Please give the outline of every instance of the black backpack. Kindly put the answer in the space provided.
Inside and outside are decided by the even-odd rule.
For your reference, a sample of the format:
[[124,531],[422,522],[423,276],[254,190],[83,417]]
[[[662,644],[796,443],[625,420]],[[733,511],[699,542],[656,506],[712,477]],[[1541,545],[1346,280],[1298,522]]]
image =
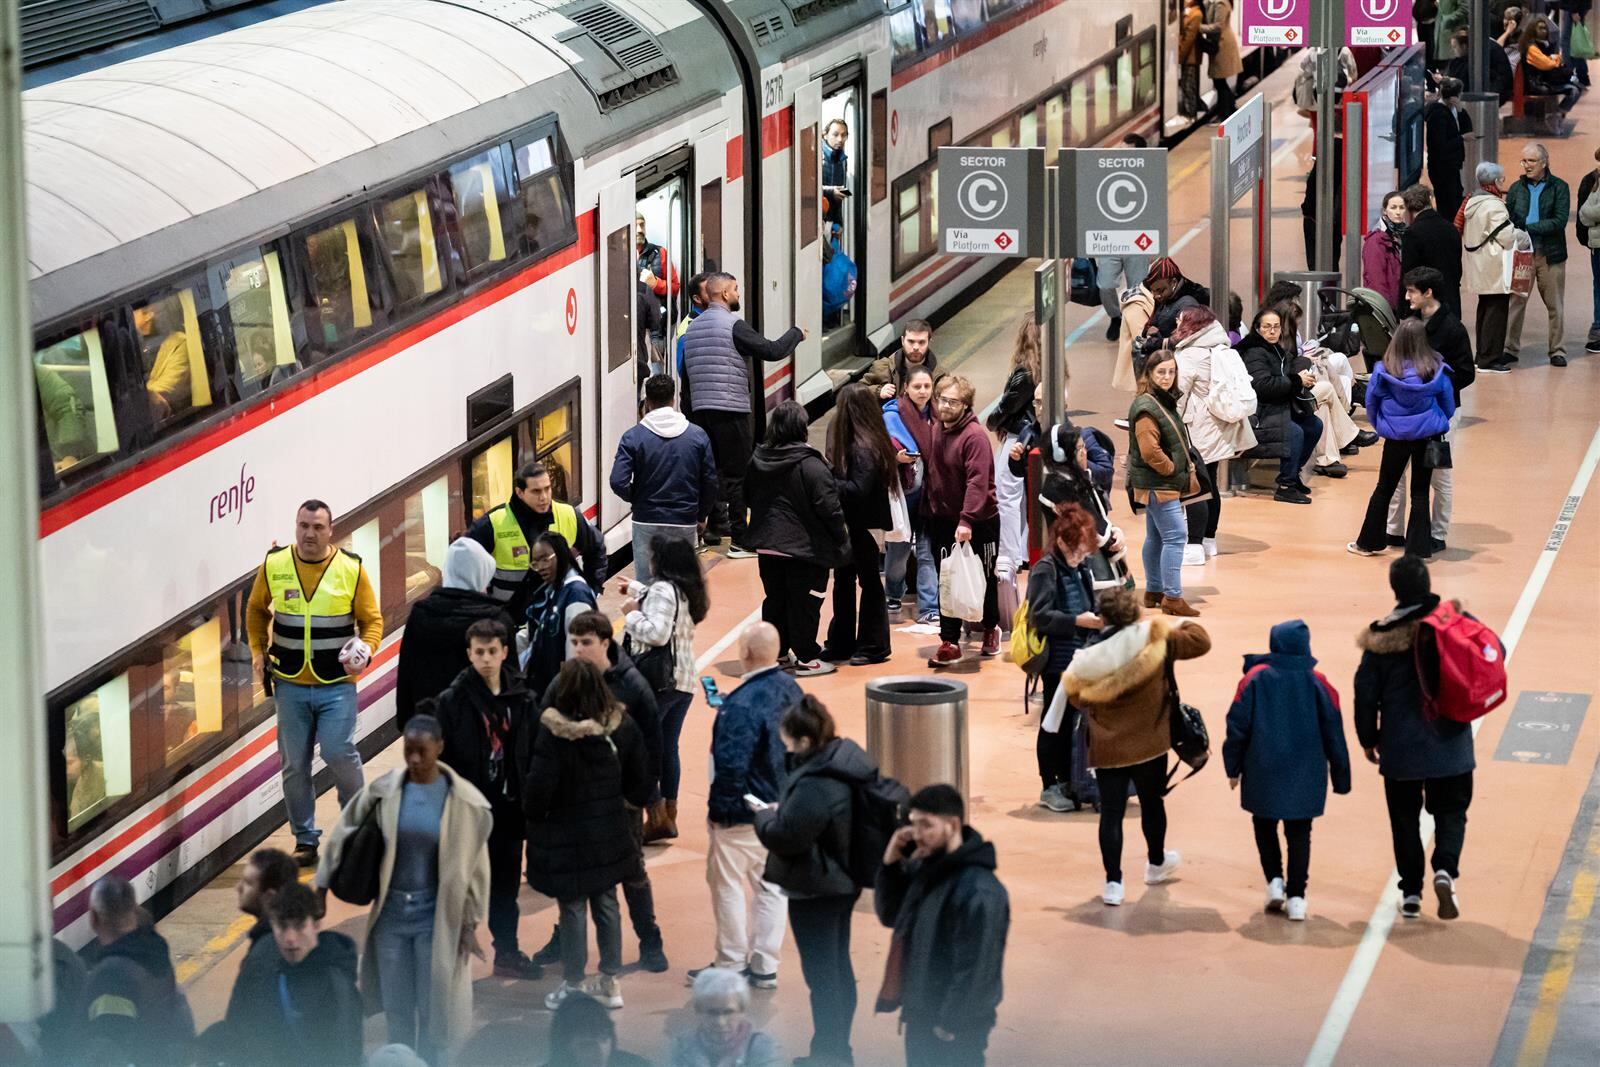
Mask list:
[[846,866],[857,887],[867,889],[874,887],[890,839],[896,830],[907,824],[910,796],[908,789],[895,779],[880,775],[870,782],[851,781],[851,827]]
[[[1180,761],[1169,770],[1166,792],[1170,793],[1177,785],[1198,773],[1208,763],[1210,752],[1208,732],[1199,709],[1181,701],[1175,675],[1173,661],[1169,654],[1165,663],[1171,748]],[[1183,778],[1173,781],[1173,777],[1183,764],[1191,768]]]

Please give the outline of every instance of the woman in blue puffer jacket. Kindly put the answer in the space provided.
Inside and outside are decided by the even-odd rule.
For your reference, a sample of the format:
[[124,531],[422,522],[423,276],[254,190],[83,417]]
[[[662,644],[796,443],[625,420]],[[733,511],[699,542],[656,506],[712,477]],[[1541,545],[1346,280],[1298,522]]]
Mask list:
[[1411,471],[1411,489],[1405,548],[1408,554],[1428,558],[1432,551],[1428,494],[1432,472],[1423,461],[1429,440],[1445,433],[1456,406],[1449,367],[1430,346],[1422,319],[1407,319],[1398,327],[1379,366],[1375,368],[1368,385],[1365,404],[1374,429],[1384,441],[1379,473],[1358,538],[1346,546],[1351,553],[1370,556],[1381,554],[1387,547],[1385,526],[1388,506],[1409,463]]

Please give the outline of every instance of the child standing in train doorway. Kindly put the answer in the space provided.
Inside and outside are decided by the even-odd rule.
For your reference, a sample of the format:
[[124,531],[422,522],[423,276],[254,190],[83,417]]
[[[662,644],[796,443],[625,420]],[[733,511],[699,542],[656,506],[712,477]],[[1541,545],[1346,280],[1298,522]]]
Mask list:
[[[1272,626],[1268,653],[1245,655],[1244,672],[1227,717],[1227,735],[1221,752],[1231,789],[1241,790],[1241,804],[1252,816],[1256,842],[1266,883],[1265,911],[1285,914],[1290,921],[1305,921],[1312,821],[1323,814],[1330,775],[1336,795],[1351,791],[1351,766],[1340,715],[1338,693],[1315,667],[1308,626],[1298,619]],[[1277,833],[1281,821],[1288,848],[1287,878]]]

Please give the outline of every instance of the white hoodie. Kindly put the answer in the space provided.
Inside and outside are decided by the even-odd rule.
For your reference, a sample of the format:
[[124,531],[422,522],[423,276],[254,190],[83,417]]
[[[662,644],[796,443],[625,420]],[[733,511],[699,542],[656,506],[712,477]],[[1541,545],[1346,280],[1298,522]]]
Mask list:
[[685,432],[689,424],[687,419],[677,408],[663,407],[654,409],[645,414],[640,421],[645,428],[659,437],[666,439],[676,438]]

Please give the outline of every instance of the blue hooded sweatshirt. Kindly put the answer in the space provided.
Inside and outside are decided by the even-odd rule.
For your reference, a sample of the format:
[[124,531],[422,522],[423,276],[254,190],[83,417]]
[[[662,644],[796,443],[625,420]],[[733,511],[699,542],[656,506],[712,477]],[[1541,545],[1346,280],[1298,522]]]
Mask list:
[[1227,717],[1227,735],[1221,751],[1227,776],[1241,778],[1241,807],[1258,817],[1289,820],[1311,819],[1323,815],[1330,773],[1335,794],[1348,794],[1351,788],[1351,766],[1340,715],[1338,694],[1319,671],[1310,651],[1309,629],[1302,620],[1277,623],[1270,632],[1270,654],[1244,656],[1244,674]]

